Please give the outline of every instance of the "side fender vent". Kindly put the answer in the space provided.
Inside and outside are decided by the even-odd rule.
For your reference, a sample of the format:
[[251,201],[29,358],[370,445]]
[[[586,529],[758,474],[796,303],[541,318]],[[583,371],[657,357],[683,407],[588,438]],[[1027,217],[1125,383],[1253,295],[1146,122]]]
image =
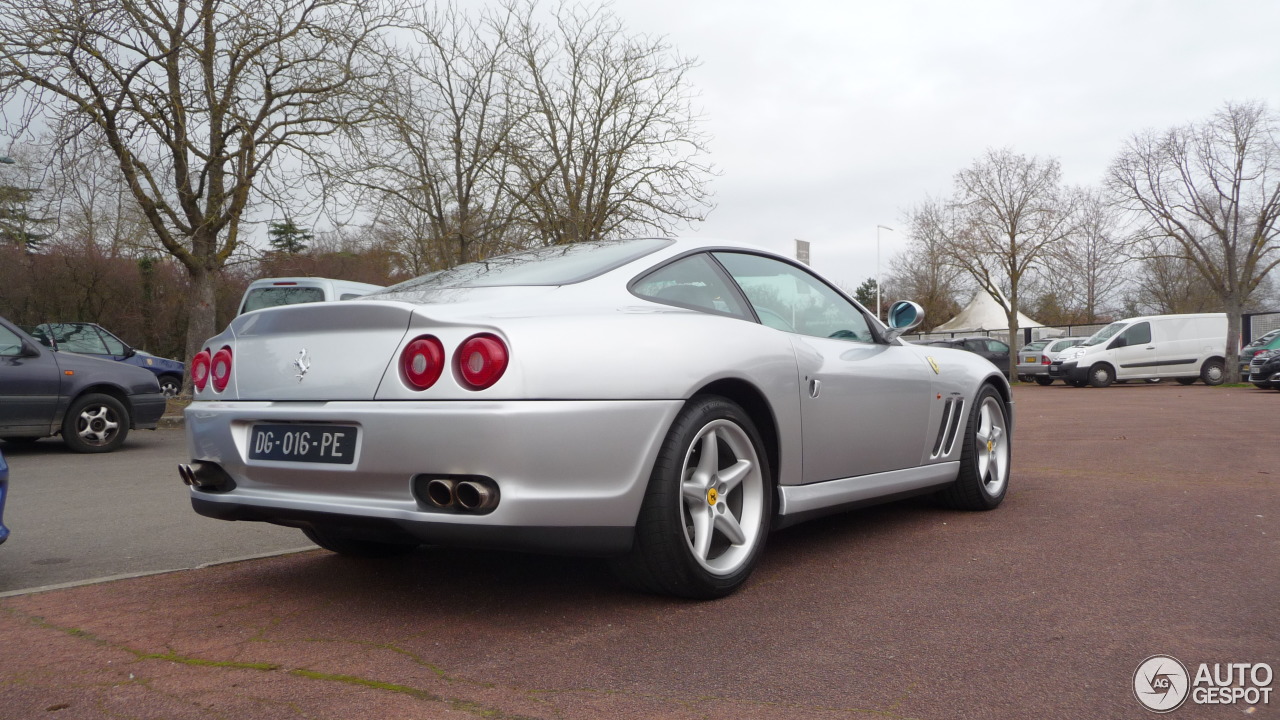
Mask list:
[[931,455],[931,460],[950,455],[954,448],[959,426],[963,417],[964,401],[959,397],[953,397],[946,400],[936,440]]

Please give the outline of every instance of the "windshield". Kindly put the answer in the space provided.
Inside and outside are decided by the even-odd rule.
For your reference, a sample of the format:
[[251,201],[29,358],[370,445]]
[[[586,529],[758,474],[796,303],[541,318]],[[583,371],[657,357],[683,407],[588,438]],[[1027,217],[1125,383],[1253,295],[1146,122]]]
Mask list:
[[1082,343],[1083,346],[1093,346],[1105,342],[1109,339],[1117,334],[1126,327],[1128,323],[1124,322],[1115,322],[1103,328]]

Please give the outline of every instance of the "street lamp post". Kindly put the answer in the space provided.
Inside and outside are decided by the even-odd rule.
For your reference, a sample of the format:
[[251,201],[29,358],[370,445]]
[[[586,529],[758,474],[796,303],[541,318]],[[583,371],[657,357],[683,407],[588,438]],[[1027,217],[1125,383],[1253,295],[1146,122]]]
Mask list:
[[876,302],[877,318],[883,320],[881,313],[881,274],[880,270],[881,266],[881,253],[880,230],[887,230],[893,232],[893,228],[882,225],[877,225],[877,251],[876,274],[875,278],[876,286]]

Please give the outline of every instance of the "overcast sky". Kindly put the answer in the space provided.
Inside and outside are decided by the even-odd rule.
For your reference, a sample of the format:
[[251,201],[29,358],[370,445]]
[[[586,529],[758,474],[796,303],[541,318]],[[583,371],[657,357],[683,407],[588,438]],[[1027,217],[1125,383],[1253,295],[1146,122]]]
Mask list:
[[[796,237],[812,242],[812,265],[850,289],[876,273],[877,224],[905,230],[903,213],[929,196],[948,196],[954,174],[991,148],[1010,147],[1017,153],[1060,159],[1067,184],[1097,185],[1127,136],[1147,128],[1162,129],[1208,118],[1227,101],[1261,100],[1280,110],[1280,3],[1273,0],[1196,1],[922,2],[883,1],[616,0],[612,7],[632,31],[666,36],[682,54],[697,57],[702,64],[691,75],[711,138],[711,159],[722,174],[711,182],[717,206],[696,230],[697,235],[752,242],[792,255]],[[883,269],[906,241],[903,233],[881,231]]]

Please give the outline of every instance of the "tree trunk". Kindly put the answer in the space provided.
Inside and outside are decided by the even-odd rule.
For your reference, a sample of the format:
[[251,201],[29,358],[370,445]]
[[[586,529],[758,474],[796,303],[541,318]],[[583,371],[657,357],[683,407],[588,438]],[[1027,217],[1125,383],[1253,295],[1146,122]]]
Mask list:
[[1227,316],[1227,334],[1224,358],[1226,364],[1225,383],[1233,384],[1242,382],[1239,365],[1239,354],[1241,345],[1243,308],[1244,304],[1239,298],[1232,297],[1223,299]]
[[[205,267],[188,268],[191,283],[187,330],[186,363],[189,371],[193,358],[203,349],[205,341],[216,333],[216,274]],[[184,375],[183,386],[183,394],[192,394],[191,374],[187,371]]]

